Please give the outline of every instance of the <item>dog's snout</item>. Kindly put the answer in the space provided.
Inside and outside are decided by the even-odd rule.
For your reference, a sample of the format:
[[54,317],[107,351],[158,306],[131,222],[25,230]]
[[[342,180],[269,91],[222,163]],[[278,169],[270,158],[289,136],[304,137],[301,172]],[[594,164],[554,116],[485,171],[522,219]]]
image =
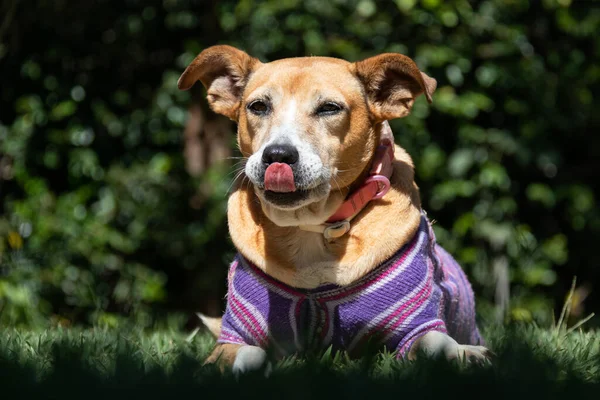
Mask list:
[[274,162],[285,163],[291,165],[296,163],[299,159],[299,155],[298,151],[295,146],[284,144],[277,144],[273,145],[269,145],[264,149],[262,157],[262,161],[267,164],[276,163]]

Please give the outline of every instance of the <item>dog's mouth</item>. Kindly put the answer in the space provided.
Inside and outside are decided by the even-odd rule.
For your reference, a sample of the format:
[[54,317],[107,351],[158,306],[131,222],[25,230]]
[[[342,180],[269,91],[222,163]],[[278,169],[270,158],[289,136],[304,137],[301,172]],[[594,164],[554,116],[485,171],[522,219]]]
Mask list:
[[275,205],[283,207],[287,207],[294,206],[304,201],[310,197],[310,190],[297,190],[293,192],[278,192],[269,190],[265,190],[263,194],[266,201]]
[[323,166],[318,156],[309,154],[291,163],[283,159],[265,161],[260,153],[256,153],[249,158],[245,168],[246,175],[254,186],[255,192],[263,205],[271,208],[288,211],[292,211],[322,200],[328,196],[331,188],[330,181],[330,171]]
[[265,201],[278,208],[287,209],[291,209],[303,206],[313,200],[315,193],[316,188],[318,193],[318,187],[307,187],[303,184],[301,175],[288,164],[276,162],[269,165],[265,170],[263,176],[262,183],[259,187],[262,197]]
[[281,209],[291,210],[299,208],[320,200],[328,195],[330,187],[327,181],[309,189],[296,189],[295,191],[285,192],[280,192],[266,189],[255,184],[256,191],[259,197],[264,201],[274,207]]

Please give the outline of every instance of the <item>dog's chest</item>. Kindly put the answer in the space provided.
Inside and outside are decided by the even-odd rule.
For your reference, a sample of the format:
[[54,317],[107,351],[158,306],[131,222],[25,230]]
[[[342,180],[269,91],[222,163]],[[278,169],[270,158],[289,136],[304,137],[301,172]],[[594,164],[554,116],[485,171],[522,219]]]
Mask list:
[[476,341],[477,330],[475,326],[472,292],[458,264],[444,251],[436,245],[427,220],[423,217],[419,230],[413,239],[389,260],[356,282],[346,286],[329,285],[310,290],[296,289],[276,280],[239,256],[230,269],[227,309],[223,319],[220,343],[246,344],[271,348],[281,355],[317,349],[331,348],[357,354],[370,345],[385,346],[402,354],[419,335],[431,330],[448,331],[455,339],[464,338],[465,342]]
[[396,348],[415,328],[429,324],[433,326],[444,325],[440,318],[441,289],[435,283],[435,268],[430,256],[428,235],[424,225],[410,243],[384,264],[353,284],[346,286],[329,285],[310,290],[296,289],[275,280],[241,258],[232,267],[228,296],[228,307],[223,323],[224,341],[235,342],[234,338],[239,337],[246,343],[262,346],[271,346],[283,354],[330,347],[352,353],[362,349],[369,343],[383,344],[392,349]]

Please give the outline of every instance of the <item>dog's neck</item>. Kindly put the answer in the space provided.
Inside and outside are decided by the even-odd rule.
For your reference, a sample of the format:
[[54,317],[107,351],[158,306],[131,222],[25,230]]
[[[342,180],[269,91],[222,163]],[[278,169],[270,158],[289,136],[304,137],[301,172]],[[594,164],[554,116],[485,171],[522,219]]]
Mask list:
[[336,240],[348,233],[351,227],[351,223],[354,218],[359,215],[362,211],[370,202],[383,198],[390,188],[390,179],[393,172],[394,151],[393,138],[389,129],[389,137],[383,137],[380,141],[374,157],[372,161],[367,179],[357,181],[361,184],[353,186],[358,186],[355,190],[351,190],[350,193],[337,209],[334,214],[329,217],[325,223],[314,225],[300,225],[299,228],[305,231],[322,233],[325,239],[329,242]]
[[[275,278],[291,286],[301,288],[314,288],[327,283],[346,285],[360,278],[390,257],[412,238],[418,228],[420,220],[420,202],[418,189],[414,181],[414,168],[410,156],[400,147],[396,146],[394,168],[390,190],[384,198],[368,204],[353,221],[350,231],[344,236],[330,243],[326,241],[321,233],[303,231],[296,226],[281,227],[275,224],[266,216],[252,188],[243,185],[231,195],[228,205],[228,221],[233,242],[240,253],[259,268]],[[311,217],[315,217],[315,223],[321,223],[324,215],[331,215],[347,195],[348,190],[333,192],[324,204],[304,210],[288,218],[296,218],[304,224]]]

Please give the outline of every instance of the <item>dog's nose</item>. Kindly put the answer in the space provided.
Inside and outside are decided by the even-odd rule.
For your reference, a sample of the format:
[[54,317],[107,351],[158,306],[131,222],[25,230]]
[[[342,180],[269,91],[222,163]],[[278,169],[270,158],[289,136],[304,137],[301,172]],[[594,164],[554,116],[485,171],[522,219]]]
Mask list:
[[294,146],[285,144],[275,144],[267,146],[264,150],[262,157],[262,161],[267,164],[276,163],[274,162],[285,163],[291,165],[296,163],[298,161],[299,155],[298,151]]

